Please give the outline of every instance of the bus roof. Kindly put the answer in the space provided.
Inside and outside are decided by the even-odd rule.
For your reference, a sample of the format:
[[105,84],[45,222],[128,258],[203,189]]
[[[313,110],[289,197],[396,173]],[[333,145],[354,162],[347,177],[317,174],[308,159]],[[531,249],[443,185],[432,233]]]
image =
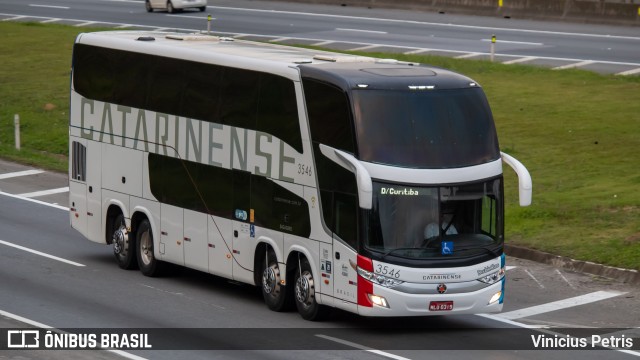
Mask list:
[[300,78],[299,68],[303,77],[309,77],[330,82],[345,88],[353,88],[365,85],[372,88],[401,88],[405,89],[409,86],[427,86],[439,89],[462,88],[476,85],[474,81],[462,75],[440,68],[388,59],[380,59],[281,45],[199,34],[192,34],[150,31],[107,31],[80,34],[76,40],[78,43],[181,59],[260,71],[266,71],[296,80]]

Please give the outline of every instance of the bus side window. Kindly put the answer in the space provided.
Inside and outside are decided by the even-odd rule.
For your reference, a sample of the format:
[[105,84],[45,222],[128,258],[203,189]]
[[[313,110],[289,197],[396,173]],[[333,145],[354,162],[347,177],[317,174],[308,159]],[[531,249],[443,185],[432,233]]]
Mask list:
[[298,115],[295,89],[293,81],[282,77],[264,73],[260,75],[260,89],[258,99],[258,104],[256,130],[273,135],[288,144],[301,153],[303,152],[300,125]]
[[311,79],[303,79],[303,83],[311,133],[312,141],[354,154],[355,152],[355,142],[352,127],[352,119],[349,102],[346,94],[337,87]]

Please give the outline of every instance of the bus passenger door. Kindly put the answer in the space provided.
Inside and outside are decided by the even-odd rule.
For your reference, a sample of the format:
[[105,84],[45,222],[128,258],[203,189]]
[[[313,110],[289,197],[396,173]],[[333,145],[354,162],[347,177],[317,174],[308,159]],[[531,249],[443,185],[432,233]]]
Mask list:
[[183,225],[183,214],[184,210],[182,208],[162,203],[161,206],[161,219],[159,248],[160,258],[161,260],[184,266]]
[[333,251],[334,274],[333,277],[335,298],[336,298],[335,306],[350,311],[357,311],[357,274],[354,267],[357,262],[357,257],[356,252],[341,241],[336,239],[334,234]]

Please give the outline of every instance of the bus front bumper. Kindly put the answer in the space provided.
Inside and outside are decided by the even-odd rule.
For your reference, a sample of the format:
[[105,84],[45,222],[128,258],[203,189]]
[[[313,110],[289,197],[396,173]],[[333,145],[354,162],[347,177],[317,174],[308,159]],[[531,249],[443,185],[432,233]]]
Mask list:
[[[380,286],[374,286],[374,295],[384,299],[385,306],[375,304],[371,307],[358,305],[358,313],[363,316],[421,316],[463,314],[494,313],[500,312],[503,306],[505,277],[502,280],[474,292],[451,294],[415,294],[403,293]],[[434,288],[439,284],[433,284]]]

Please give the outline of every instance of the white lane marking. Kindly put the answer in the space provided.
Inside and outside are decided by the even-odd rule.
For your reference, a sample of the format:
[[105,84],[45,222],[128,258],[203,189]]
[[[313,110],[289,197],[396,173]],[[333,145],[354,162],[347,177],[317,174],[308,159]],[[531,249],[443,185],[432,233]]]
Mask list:
[[40,21],[40,23],[44,24],[54,22],[56,22],[60,20],[59,18],[53,18],[49,19]]
[[387,32],[383,31],[366,30],[360,29],[342,28],[335,28],[336,31],[341,31],[360,32],[370,33],[381,34],[388,34]]
[[364,46],[358,47],[348,50],[351,51],[361,51],[370,49],[378,47],[378,45],[368,45]]
[[511,64],[515,64],[520,63],[531,61],[537,59],[537,57],[529,56],[530,57],[525,57],[517,58],[512,60],[504,61],[503,64],[507,64],[507,65]]
[[575,297],[548,303],[508,312],[495,315],[505,319],[515,319],[533,316],[545,313],[595,302],[619,296],[626,294],[626,292],[610,291],[599,291]]
[[588,60],[584,60],[579,62],[565,65],[552,68],[552,70],[561,70],[580,67],[587,65],[592,64],[596,61]]
[[569,285],[572,289],[576,290],[576,287],[570,282],[569,281],[558,269],[555,269],[555,272]]
[[92,25],[97,23],[99,22],[93,21],[87,21],[79,24],[73,25],[76,27],[82,27]]
[[70,7],[64,6],[43,5],[37,4],[29,4],[29,7],[39,7],[46,8],[59,9],[63,9],[67,10],[71,8]]
[[27,17],[28,16],[23,16],[21,15],[15,16],[8,14],[1,14],[3,15],[7,15],[12,16],[14,17],[7,18],[0,20],[1,21],[10,21],[22,19]]
[[26,171],[21,171],[8,173],[0,174],[0,180],[5,179],[16,177],[24,176],[33,175],[39,174],[45,172],[42,170],[24,170]]
[[640,68],[635,68],[637,69],[633,69],[617,73],[614,75],[623,75],[621,76],[633,75],[639,73],[640,73]]
[[53,189],[26,193],[16,195],[18,196],[28,198],[38,197],[43,196],[61,193],[69,192],[69,187],[64,187],[62,188]]
[[[2,310],[0,310],[0,315],[38,328],[45,329],[52,329],[56,330],[55,332],[63,334],[64,333],[69,333],[50,326],[18,315]],[[121,356],[133,360],[147,360],[147,359],[121,350],[109,349],[102,349],[98,351],[107,351]]]
[[[529,42],[515,41],[501,40],[497,39],[496,42],[497,43],[516,44],[525,45],[540,46],[544,46],[544,44],[543,43]],[[481,41],[486,42],[491,42],[491,39],[481,39]]]
[[507,271],[517,268],[517,266],[506,266],[506,271]]
[[31,202],[55,208],[62,210],[68,211],[71,210],[67,207],[62,206],[45,202],[43,201],[38,200],[24,197],[4,192],[0,191],[0,195],[1,195],[14,198]]
[[546,325],[534,325],[526,324],[514,321],[500,317],[500,314],[474,314],[477,316],[482,317],[493,320],[494,321],[501,322],[506,324],[529,329],[541,329],[549,327]]
[[424,52],[428,52],[432,50],[430,49],[415,49],[417,50],[412,50],[402,53],[406,55],[407,55],[423,53]]
[[140,284],[143,286],[157,291],[173,295],[180,296],[184,296],[184,294],[179,292],[174,292],[157,288],[149,285],[144,284]]
[[[171,17],[184,18],[188,18],[201,20],[205,21],[209,18],[200,16],[182,15],[176,15],[168,14],[165,16]],[[217,20],[216,18],[212,18],[212,20]]]
[[279,42],[286,41],[292,39],[289,37],[279,37],[281,38],[277,38],[270,40],[268,41],[270,42]]
[[6,241],[0,240],[0,244],[4,245],[25,251],[41,256],[68,264],[79,267],[84,267],[85,265],[65,259],[45,253],[35,250]]
[[523,270],[538,284],[541,289],[543,289],[545,288],[543,284],[527,269]]
[[314,46],[322,46],[331,44],[335,42],[336,41],[330,40],[325,40],[327,41],[322,41],[317,43],[311,44]]
[[410,359],[400,356],[382,351],[371,348],[360,344],[355,343],[345,340],[321,334],[316,334],[315,336],[331,341],[339,343],[348,346],[358,349],[373,353],[378,355],[397,360],[410,360]]
[[481,53],[467,53],[462,55],[456,56],[453,58],[459,59],[463,59],[475,57],[482,55]]
[[[301,15],[319,17],[327,17],[345,19],[395,23],[422,25],[426,25],[446,27],[488,30],[504,32],[508,31],[512,32],[523,33],[550,34],[565,36],[588,37],[593,37],[611,39],[621,39],[640,40],[640,37],[619,35],[578,33],[551,31],[526,29],[506,28],[493,27],[470,25],[466,25],[447,23],[441,23],[394,19],[378,18],[353,16],[329,14],[324,14],[301,12],[254,9],[238,8],[218,6],[208,6],[208,8],[226,10],[230,10],[252,12],[258,12],[276,14]],[[112,0],[101,0],[104,1],[114,1]]]

